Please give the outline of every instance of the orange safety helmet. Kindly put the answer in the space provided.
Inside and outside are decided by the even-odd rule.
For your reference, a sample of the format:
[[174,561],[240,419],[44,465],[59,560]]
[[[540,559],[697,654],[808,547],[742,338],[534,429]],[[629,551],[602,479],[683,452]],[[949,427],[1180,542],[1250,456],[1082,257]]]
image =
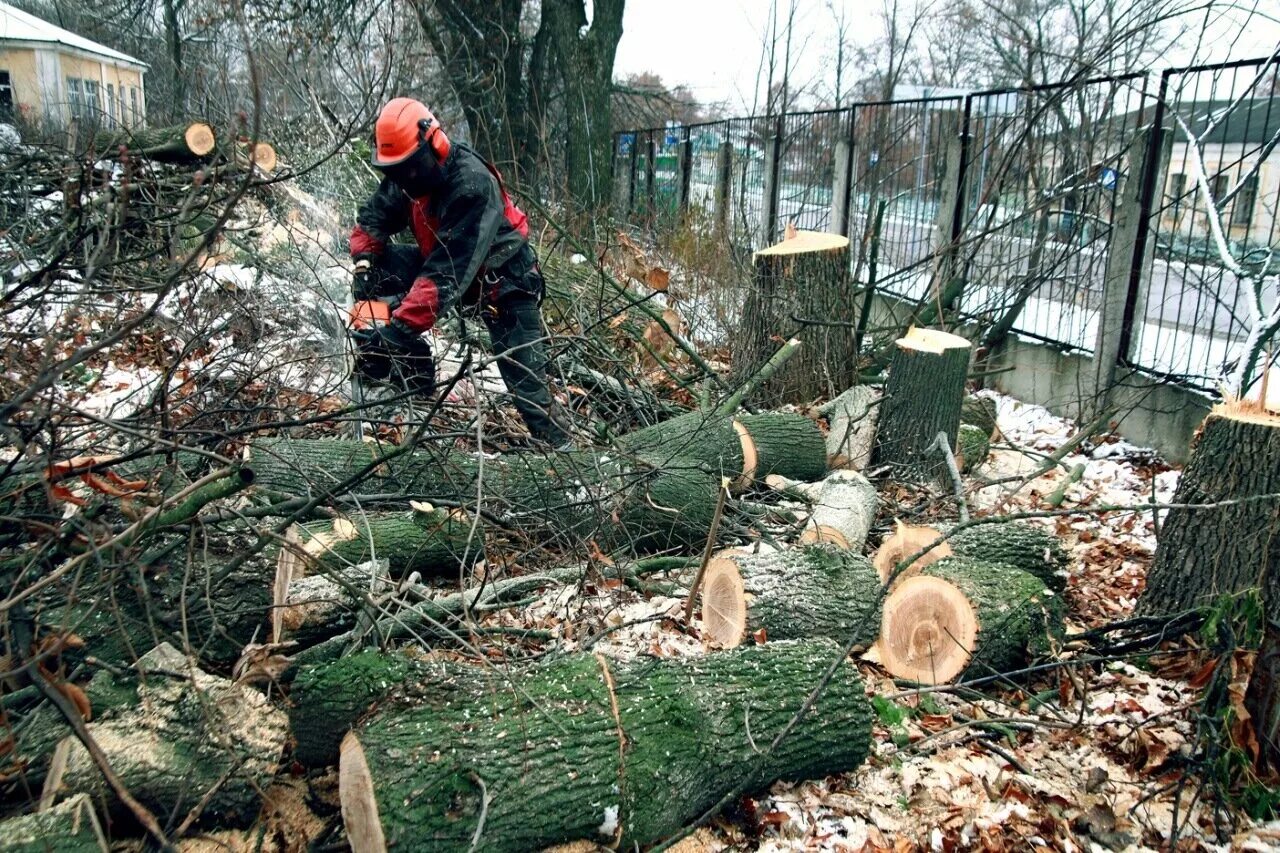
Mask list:
[[393,166],[408,160],[425,144],[434,152],[439,162],[444,162],[450,151],[450,143],[436,118],[424,104],[417,100],[405,97],[397,97],[386,104],[380,113],[375,125],[375,148],[372,158],[373,166],[383,168]]

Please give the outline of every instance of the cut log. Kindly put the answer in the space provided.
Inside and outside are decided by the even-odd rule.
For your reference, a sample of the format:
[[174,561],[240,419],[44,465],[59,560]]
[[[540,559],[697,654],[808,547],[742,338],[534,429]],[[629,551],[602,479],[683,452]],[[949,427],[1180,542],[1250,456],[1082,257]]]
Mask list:
[[[288,732],[287,717],[255,690],[191,668],[185,657],[166,644],[141,657],[138,668],[150,674],[136,683],[137,706],[87,727],[125,788],[155,815],[184,815],[194,811],[225,826],[251,823],[260,808],[261,794],[277,771]],[[82,744],[73,738],[61,787],[70,794],[86,793],[96,802],[107,802],[113,814],[127,814]]]
[[832,641],[807,641],[746,648],[704,658],[619,661],[583,654],[565,655],[522,671],[500,672],[445,663],[419,664],[393,698],[381,703],[357,731],[388,847],[525,851],[580,839],[599,840],[626,850],[668,837],[734,789],[759,790],[778,779],[810,779],[857,768],[868,754],[872,713],[853,666],[842,664],[813,707],[771,753],[761,753],[791,719],[840,650]]
[[[900,579],[917,574],[925,566],[951,555],[983,562],[1001,563],[1012,566],[1035,576],[1050,589],[1060,593],[1065,588],[1072,559],[1059,539],[1046,528],[1023,522],[1003,522],[970,527],[949,535],[947,539],[918,560],[901,575]],[[887,538],[875,555],[874,561],[882,579],[898,563],[946,534],[947,527],[907,526],[899,523],[893,535]]]
[[729,552],[713,557],[708,565],[703,608],[703,634],[716,645],[732,649],[752,636],[770,641],[819,637],[848,642],[856,629],[863,632],[858,642],[873,643],[879,630],[879,615],[873,608],[881,584],[870,561],[860,555],[821,545],[758,555]]
[[1030,662],[1048,654],[1062,631],[1061,601],[1037,578],[1011,566],[951,556],[928,565],[919,575],[902,580],[885,599],[878,649],[881,663],[894,677],[926,684],[949,683],[958,677],[977,678],[1020,670]]
[[808,402],[820,396],[835,394],[857,382],[858,360],[853,327],[847,321],[856,315],[854,291],[850,281],[849,240],[843,236],[800,230],[778,244],[755,253],[755,280],[742,308],[742,320],[732,339],[732,358],[735,377],[740,381],[755,374],[776,351],[777,341],[795,337],[803,341],[803,349],[754,394],[756,402],[770,405]]
[[756,462],[753,475],[758,482],[772,474],[777,474],[797,481],[813,481],[821,479],[827,472],[825,439],[816,423],[805,416],[778,412],[767,412],[758,414],[742,414],[738,419],[746,431],[756,455]]
[[873,449],[881,395],[878,389],[865,385],[857,385],[850,388],[820,408],[818,414],[826,419],[828,427],[826,438],[829,464],[833,468],[844,468],[860,471],[870,464]]
[[960,472],[967,472],[985,462],[990,453],[990,439],[988,433],[979,427],[963,423],[959,427],[956,451],[955,456]]
[[873,485],[857,471],[836,470],[817,483],[802,483],[774,475],[767,478],[767,484],[775,490],[794,493],[812,504],[811,512],[799,539],[801,544],[826,543],[843,550],[861,551],[876,517],[880,499]]
[[[938,529],[930,527],[906,525],[898,521],[892,534],[883,541],[873,557],[873,564],[882,583],[888,582],[897,566],[905,560],[914,558],[912,563],[905,567],[894,580],[895,584],[920,572],[925,566],[954,554],[947,540],[931,545],[943,536]],[[930,549],[916,557],[925,547]]]
[[356,719],[416,671],[410,658],[369,649],[321,666],[303,668],[294,680],[290,695],[290,722],[295,743],[293,757],[306,766],[317,767],[332,764],[338,758],[340,745]]
[[961,423],[978,428],[992,441],[996,441],[1000,435],[998,427],[998,408],[994,400],[988,397],[981,397],[974,395],[964,397],[961,410]]
[[280,548],[279,561],[299,560],[300,564],[290,574],[294,577],[348,567],[376,559],[387,560],[391,577],[400,578],[416,571],[424,577],[457,578],[460,569],[468,569],[484,556],[484,528],[473,524],[463,511],[452,513],[431,509],[398,513],[373,513],[329,521],[310,522],[296,525],[292,533],[298,544],[295,548]]
[[336,439],[309,440],[266,439],[255,443],[248,452],[258,474],[257,487],[282,495],[312,495],[318,490],[333,489],[368,468],[370,473],[355,487],[358,493],[396,493],[420,500],[473,501],[479,494],[484,510],[505,516],[533,536],[564,538],[589,537],[615,548],[629,547],[641,551],[698,545],[706,541],[720,486],[720,477],[695,460],[671,459],[658,467],[614,453],[511,453],[481,462],[471,453],[422,449],[386,458],[399,449]]
[[106,853],[110,849],[89,797],[84,794],[77,794],[49,809],[0,822],[0,853],[41,853],[46,850],[61,853]]
[[94,136],[93,144],[96,152],[110,154],[123,146],[131,153],[159,162],[172,163],[187,163],[206,157],[215,151],[217,144],[216,136],[212,127],[202,121],[189,124],[157,128],[140,128],[127,131],[101,131]]
[[947,436],[950,448],[956,447],[971,345],[966,339],[937,330],[914,328],[897,341],[881,404],[874,459],[876,464],[891,466],[894,478],[911,482],[950,485],[944,455],[936,448],[939,432]]
[[643,456],[651,465],[663,467],[675,460],[689,460],[709,467],[712,471],[731,478],[735,488],[743,488],[772,474],[803,481],[819,479],[826,471],[826,453],[821,430],[814,421],[802,415],[786,413],[743,414],[736,419],[698,412],[691,412],[671,420],[624,435],[617,441],[620,447]]
[[1170,616],[1211,605],[1218,596],[1238,594],[1255,587],[1261,589],[1268,614],[1276,613],[1280,603],[1280,502],[1274,496],[1280,492],[1280,414],[1259,410],[1255,404],[1237,403],[1217,406],[1204,421],[1173,498],[1174,504],[1212,504],[1234,502],[1209,508],[1177,508],[1169,510],[1161,529],[1157,549],[1137,611],[1141,615]]

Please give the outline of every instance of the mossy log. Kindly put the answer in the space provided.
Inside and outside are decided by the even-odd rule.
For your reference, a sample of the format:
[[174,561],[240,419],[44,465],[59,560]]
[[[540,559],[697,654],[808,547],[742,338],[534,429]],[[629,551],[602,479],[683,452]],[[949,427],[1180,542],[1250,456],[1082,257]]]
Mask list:
[[827,470],[825,440],[820,429],[814,421],[800,414],[782,413],[744,414],[735,418],[700,412],[690,412],[675,418],[622,436],[617,442],[620,447],[643,456],[651,464],[661,467],[674,460],[694,461],[733,481],[740,489],[773,474],[795,480],[809,481],[821,478]]
[[996,440],[999,435],[998,422],[998,408],[995,401],[988,397],[981,397],[974,395],[964,397],[961,408],[961,423],[978,428],[992,441]]
[[[468,453],[420,449],[386,458],[398,449],[335,439],[307,440],[269,439],[254,443],[249,452],[258,488],[285,495],[311,495],[319,490],[402,495],[423,500],[480,501],[483,510],[503,516],[529,534],[543,538],[564,537],[568,542],[585,535],[614,547],[646,551],[701,544],[707,537],[720,485],[720,477],[696,461],[684,459],[666,461],[659,467],[615,453],[514,453],[483,461]],[[346,481],[368,470],[355,487],[339,488]]]
[[938,450],[937,440],[939,433],[946,434],[949,448],[956,448],[962,403],[971,347],[966,339],[937,330],[914,328],[907,335],[896,341],[880,411],[874,463],[892,467],[894,478],[911,482],[943,484],[950,490],[950,481],[944,455]]
[[409,511],[357,514],[338,519],[303,523],[294,526],[287,537],[292,545],[280,549],[278,560],[293,563],[291,577],[337,570],[377,559],[386,560],[391,577],[400,578],[416,572],[422,576],[456,578],[460,570],[468,569],[484,556],[484,526],[474,523],[464,511],[448,512],[421,505]]
[[960,472],[968,472],[985,462],[990,453],[990,446],[991,440],[988,434],[979,427],[968,424],[962,423],[958,430],[957,445],[955,449],[955,455]]
[[375,822],[391,847],[454,851],[474,844],[491,851],[525,851],[581,839],[607,842],[625,850],[668,837],[734,789],[759,790],[779,779],[810,779],[857,768],[869,753],[872,712],[854,667],[843,663],[815,704],[773,752],[760,753],[789,722],[840,650],[831,641],[806,641],[745,648],[703,658],[613,661],[599,655],[569,654],[514,673],[443,663],[417,664],[395,695],[379,704],[342,751],[340,793],[349,837],[369,837]]
[[881,663],[895,677],[928,684],[947,683],[959,677],[978,678],[1021,670],[1031,661],[1047,655],[1062,633],[1062,601],[1037,578],[1012,566],[950,556],[926,566],[919,575],[900,581],[886,597],[878,646]]
[[1255,404],[1239,403],[1217,406],[1203,423],[1173,498],[1173,504],[1199,505],[1203,508],[1171,508],[1161,527],[1155,557],[1136,611],[1143,616],[1171,616],[1211,605],[1219,596],[1238,594],[1255,587],[1261,590],[1269,615],[1280,611],[1280,501],[1274,496],[1280,493],[1280,415],[1260,410]]
[[123,146],[132,154],[159,162],[172,163],[187,163],[199,160],[213,153],[217,147],[216,135],[212,127],[202,121],[188,124],[156,128],[139,128],[123,131],[100,131],[94,136],[93,145],[96,152],[110,156]]
[[101,853],[109,849],[106,839],[89,797],[84,794],[78,794],[47,809],[0,822],[0,853],[47,853],[52,850],[61,853]]
[[875,605],[881,583],[870,561],[862,555],[823,545],[815,545],[764,554],[745,554],[731,550],[712,558],[707,568],[702,599],[703,633],[717,645],[732,648],[751,638],[768,641],[819,637],[847,642],[860,630],[859,641],[868,645],[876,640],[880,627],[879,609]]
[[[143,655],[138,668],[149,674],[136,682],[137,701],[135,706],[87,727],[125,788],[155,815],[186,815],[193,811],[220,825],[245,825],[255,817],[261,805],[260,795],[277,771],[288,732],[287,717],[256,690],[191,668],[186,658],[167,645]],[[57,789],[71,794],[86,793],[96,802],[107,802],[111,812],[122,817],[127,813],[80,741],[69,737],[69,752]]]

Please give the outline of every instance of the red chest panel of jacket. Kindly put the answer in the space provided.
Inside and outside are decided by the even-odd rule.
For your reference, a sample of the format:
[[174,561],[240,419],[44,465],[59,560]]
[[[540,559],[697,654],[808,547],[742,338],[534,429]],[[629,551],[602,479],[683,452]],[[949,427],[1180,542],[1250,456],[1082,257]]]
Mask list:
[[[439,217],[429,212],[430,197],[425,196],[413,201],[411,209],[411,226],[422,255],[425,259],[437,245],[437,233],[440,226]],[[499,174],[493,167],[486,163],[498,183],[504,207],[504,217],[513,229],[523,237],[528,237],[529,231],[527,216],[512,200],[506,191]]]

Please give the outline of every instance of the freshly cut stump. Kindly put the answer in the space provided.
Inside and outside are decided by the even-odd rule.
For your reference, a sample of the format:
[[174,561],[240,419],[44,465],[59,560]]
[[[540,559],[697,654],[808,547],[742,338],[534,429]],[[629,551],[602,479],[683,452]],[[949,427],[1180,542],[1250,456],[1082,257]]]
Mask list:
[[[699,658],[616,661],[589,654],[567,654],[521,670],[479,668],[448,663],[415,664],[415,673],[357,729],[388,848],[462,851],[472,846],[489,851],[528,851],[585,838],[629,850],[670,836],[733,790],[759,791],[777,780],[811,779],[857,768],[868,755],[873,714],[854,666],[843,662],[813,707],[775,750],[762,755],[758,747],[777,738],[841,650],[831,641],[775,642]],[[348,760],[349,750],[340,765],[340,790]]]
[[1136,611],[1143,616],[1169,616],[1208,606],[1219,596],[1237,594],[1252,588],[1261,588],[1268,614],[1274,619],[1280,605],[1280,500],[1263,496],[1280,494],[1280,414],[1260,409],[1257,404],[1237,403],[1215,406],[1203,424],[1173,498],[1174,504],[1219,505],[1195,509],[1171,508],[1162,526],[1154,560]]
[[869,644],[875,640],[880,624],[875,605],[881,584],[874,569],[865,557],[825,545],[810,546],[765,554],[721,553],[709,562],[705,581],[708,590],[717,589],[714,597],[704,598],[704,634],[716,645],[732,649],[749,638],[771,641],[820,637],[847,643],[860,630],[859,642]]
[[855,291],[850,282],[850,245],[847,237],[821,232],[792,230],[784,240],[754,254],[755,276],[742,308],[742,320],[732,340],[732,359],[735,380],[743,381],[755,375],[776,351],[778,339],[798,338],[804,342],[802,350],[763,384],[754,396],[757,403],[768,405],[783,403],[805,404],[820,396],[835,393],[857,382],[856,330],[849,324],[834,325],[827,322],[833,318],[848,319],[856,315]]
[[[881,583],[887,583],[899,563],[914,556],[941,538],[943,534],[935,527],[905,525],[899,521],[895,525],[895,531],[883,541],[873,557],[873,563]],[[897,583],[920,573],[922,569],[939,560],[952,556],[953,552],[949,541],[942,541],[918,557],[898,575],[894,582]]]
[[1061,601],[1038,578],[1011,566],[952,557],[928,565],[920,575],[901,581],[887,596],[878,647],[882,664],[896,677],[932,684],[949,682],[961,675],[971,679],[1022,670],[1032,660],[1046,656],[1062,633]]
[[945,456],[937,449],[937,435],[946,434],[951,449],[956,449],[965,384],[972,345],[964,338],[934,329],[912,328],[907,335],[896,341],[880,411],[874,460],[877,465],[889,465],[895,470],[895,478],[911,482],[950,485]]

